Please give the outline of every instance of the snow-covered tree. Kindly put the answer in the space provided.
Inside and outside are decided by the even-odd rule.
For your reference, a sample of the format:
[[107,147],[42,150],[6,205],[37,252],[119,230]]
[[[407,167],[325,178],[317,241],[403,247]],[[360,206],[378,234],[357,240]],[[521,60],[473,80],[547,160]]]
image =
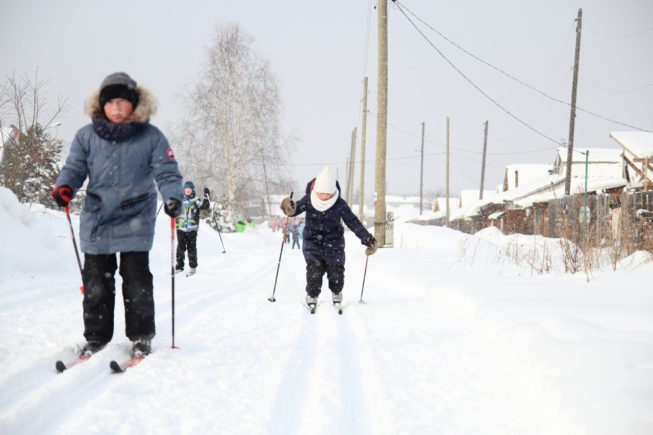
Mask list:
[[288,143],[281,138],[279,122],[281,107],[277,80],[270,68],[270,64],[252,49],[254,40],[235,24],[216,28],[212,42],[208,49],[197,82],[185,93],[186,113],[181,126],[173,135],[174,146],[185,178],[193,180],[198,185],[210,187],[215,193],[214,197],[222,201],[225,208],[227,220],[232,222],[236,213],[242,213],[249,202],[260,200],[280,178],[280,164],[284,162]]
[[[48,107],[45,91],[46,82],[39,79],[37,70],[33,81],[27,77],[19,79],[14,76],[8,78],[0,90],[0,126],[11,125],[10,129],[3,129],[2,158],[0,164],[0,183],[14,192],[21,202],[35,202],[50,206],[54,204],[47,198],[59,171],[58,163],[62,149],[62,141],[51,135],[50,128],[59,124],[54,122],[64,109],[64,101],[59,99],[57,106],[43,123],[42,118]],[[7,136],[4,131],[10,131]]]

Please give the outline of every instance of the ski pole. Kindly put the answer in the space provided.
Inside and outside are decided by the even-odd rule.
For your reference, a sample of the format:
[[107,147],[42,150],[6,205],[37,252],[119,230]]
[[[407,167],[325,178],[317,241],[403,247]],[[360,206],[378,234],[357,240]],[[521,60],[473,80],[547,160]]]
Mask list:
[[360,298],[359,303],[364,303],[363,298],[364,285],[365,283],[367,269],[369,257],[370,256],[366,255],[366,259],[365,264],[364,273],[361,291],[361,295]]
[[170,222],[171,220],[170,228],[171,226],[171,253],[170,257],[171,261],[171,291],[172,295],[171,306],[172,313],[171,317],[172,321],[172,349],[177,348],[175,345],[175,286],[174,251],[175,227],[175,218],[171,217]]
[[219,225],[216,225],[216,226],[219,236],[223,249],[223,254],[227,252],[226,251],[221,235],[221,232],[219,228]]
[[[289,215],[286,215],[282,237],[281,247],[280,252],[278,263],[274,284],[272,296],[267,299],[271,302],[276,302],[275,295],[277,282],[280,266],[283,250],[285,243],[285,237]],[[290,200],[293,196],[292,190],[290,194]]]
[[162,202],[157,211],[156,216],[155,214],[155,219],[157,218],[159,213],[161,210],[163,206],[163,202]]
[[83,275],[81,262],[80,257],[77,246],[75,237],[71,220],[70,216],[69,207],[67,204],[64,208],[72,238],[72,240],[79,269],[82,280],[82,285],[80,286],[80,290],[81,294],[84,294]]
[[[211,205],[212,217],[214,222],[216,226],[216,228],[218,232],[222,247],[223,247],[223,254],[227,252],[226,251],[221,234],[220,227],[219,223],[215,221],[215,211],[213,207]],[[210,196],[211,195],[207,194],[209,201],[211,201]]]

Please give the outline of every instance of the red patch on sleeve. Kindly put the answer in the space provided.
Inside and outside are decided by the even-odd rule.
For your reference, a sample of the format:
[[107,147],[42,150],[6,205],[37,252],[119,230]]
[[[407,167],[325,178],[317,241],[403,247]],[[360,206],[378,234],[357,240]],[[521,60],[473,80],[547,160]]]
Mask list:
[[169,146],[166,151],[166,157],[171,161],[175,161],[175,158],[174,153],[171,147]]

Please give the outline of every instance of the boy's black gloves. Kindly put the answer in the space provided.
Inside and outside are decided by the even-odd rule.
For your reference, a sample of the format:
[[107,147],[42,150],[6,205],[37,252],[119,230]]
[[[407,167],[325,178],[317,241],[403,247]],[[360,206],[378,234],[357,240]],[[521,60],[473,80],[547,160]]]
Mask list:
[[178,217],[181,213],[182,203],[178,200],[174,198],[169,198],[164,205],[164,210],[166,214],[173,218]]
[[57,186],[51,191],[50,195],[60,207],[65,207],[69,204],[72,199],[73,194],[71,186],[66,185]]
[[368,239],[363,242],[364,245],[368,247],[367,248],[364,253],[368,256],[372,255],[377,251],[378,247],[378,243],[374,236],[370,235]]
[[203,193],[204,191],[204,198],[208,199],[210,197],[210,193],[209,189],[205,187]]
[[288,216],[293,215],[296,210],[296,206],[295,201],[294,201],[289,197],[287,197],[282,200],[280,207],[283,212],[286,216]]

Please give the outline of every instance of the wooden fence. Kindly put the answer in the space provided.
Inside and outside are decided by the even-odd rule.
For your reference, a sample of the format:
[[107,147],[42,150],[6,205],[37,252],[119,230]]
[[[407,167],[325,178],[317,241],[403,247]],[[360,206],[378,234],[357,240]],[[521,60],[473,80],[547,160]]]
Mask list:
[[[586,198],[582,195],[575,195],[540,203],[536,203],[527,208],[509,209],[503,204],[489,204],[481,207],[478,215],[451,221],[448,227],[472,234],[489,226],[497,226],[504,234],[537,234],[549,237],[569,239],[577,243],[584,243],[593,246],[605,246],[619,243],[627,253],[642,249],[653,252],[653,191],[615,194],[590,195]],[[444,226],[444,218],[427,221],[416,221],[416,223]]]

